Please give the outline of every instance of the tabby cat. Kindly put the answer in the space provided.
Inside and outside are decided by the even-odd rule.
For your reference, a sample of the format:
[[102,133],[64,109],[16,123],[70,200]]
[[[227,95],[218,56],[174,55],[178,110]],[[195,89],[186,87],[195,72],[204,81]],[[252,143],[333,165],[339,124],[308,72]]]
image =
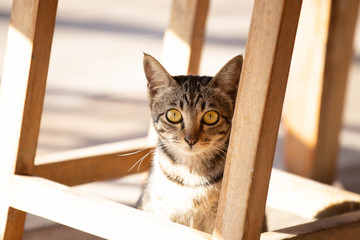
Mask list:
[[152,165],[146,185],[138,203],[138,209],[154,214],[158,216],[208,233],[212,233],[214,226],[225,163],[237,90],[243,59],[241,55],[232,58],[214,77],[202,76],[171,76],[157,60],[150,55],[144,54],[144,69],[148,84],[148,97],[154,126],[158,136],[158,145],[154,153]]

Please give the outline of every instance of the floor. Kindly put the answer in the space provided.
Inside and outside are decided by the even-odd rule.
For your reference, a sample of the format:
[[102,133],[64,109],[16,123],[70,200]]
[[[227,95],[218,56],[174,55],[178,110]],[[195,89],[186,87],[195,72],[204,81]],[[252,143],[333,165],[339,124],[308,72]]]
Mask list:
[[[57,20],[53,43],[46,96],[39,140],[38,155],[145,136],[149,123],[149,113],[146,97],[146,83],[142,69],[142,54],[146,52],[160,59],[163,34],[168,22],[171,1],[165,0],[152,1],[136,0],[76,0],[76,1],[59,1]],[[226,1],[214,0],[211,5],[207,27],[206,41],[200,68],[200,74],[212,75],[231,57],[244,52],[251,13],[252,1],[248,0],[237,1],[233,0]],[[356,93],[360,92],[360,26],[359,22],[355,44],[355,52],[350,73],[345,106],[343,126],[340,138],[340,146],[338,170],[336,183],[348,190],[360,193],[360,95]],[[80,191],[86,191],[130,205],[134,204],[140,193],[140,187],[144,174],[126,178],[78,186]],[[28,214],[24,239],[100,239],[98,238]],[[1,0],[0,5],[0,72],[2,68],[11,4],[11,0]],[[268,209],[272,229],[293,225],[304,220]],[[284,169],[282,161],[283,129],[281,128],[274,162],[276,168]]]

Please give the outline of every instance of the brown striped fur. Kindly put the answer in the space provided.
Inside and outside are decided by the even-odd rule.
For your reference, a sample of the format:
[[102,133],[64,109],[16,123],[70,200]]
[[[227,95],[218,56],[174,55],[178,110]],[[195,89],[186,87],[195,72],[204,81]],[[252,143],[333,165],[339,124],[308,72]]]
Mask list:
[[[243,60],[242,56],[237,56],[230,60],[214,77],[200,76],[171,76],[156,59],[149,55],[144,54],[144,68],[146,77],[148,81],[148,96],[152,119],[159,138],[159,142],[153,158],[153,162],[145,188],[138,204],[138,208],[161,217],[205,232],[212,233],[214,225],[225,162],[237,89]],[[213,125],[206,125],[202,119],[207,111],[214,111],[218,113],[220,119]],[[176,124],[167,120],[166,114],[169,109],[176,109],[182,114],[182,120]]]

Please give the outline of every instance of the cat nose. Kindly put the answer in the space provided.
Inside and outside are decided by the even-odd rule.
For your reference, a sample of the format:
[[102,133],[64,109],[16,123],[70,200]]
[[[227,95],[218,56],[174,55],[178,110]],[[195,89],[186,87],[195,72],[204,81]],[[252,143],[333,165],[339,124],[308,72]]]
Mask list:
[[191,147],[197,143],[198,139],[186,137],[184,139],[188,144],[190,147]]

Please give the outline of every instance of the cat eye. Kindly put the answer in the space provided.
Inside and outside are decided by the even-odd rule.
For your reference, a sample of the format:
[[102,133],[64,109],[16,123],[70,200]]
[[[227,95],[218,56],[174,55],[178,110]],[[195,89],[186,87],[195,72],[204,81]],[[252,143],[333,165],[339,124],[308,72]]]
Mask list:
[[208,125],[213,125],[217,123],[219,119],[219,114],[217,112],[213,111],[209,111],[205,113],[202,119],[203,122]]
[[178,123],[182,121],[182,116],[180,112],[177,110],[175,109],[171,109],[166,112],[166,117],[169,122],[174,123]]

